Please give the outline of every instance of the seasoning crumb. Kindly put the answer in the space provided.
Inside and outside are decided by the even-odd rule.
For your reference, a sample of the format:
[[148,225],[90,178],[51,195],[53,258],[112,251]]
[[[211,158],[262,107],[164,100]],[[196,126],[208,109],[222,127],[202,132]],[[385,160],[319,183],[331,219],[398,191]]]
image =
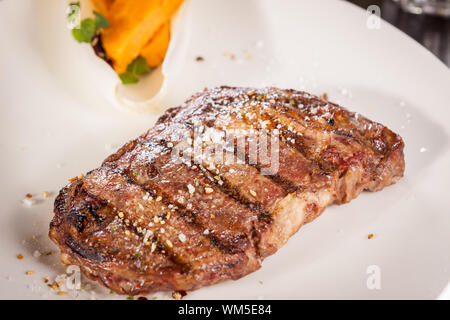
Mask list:
[[205,60],[204,59],[202,56],[197,56],[196,59],[197,62],[201,62]]
[[68,293],[64,291],[60,291],[56,294],[59,296],[63,296],[67,294]]
[[48,277],[44,277],[43,279],[44,283],[48,283],[49,282],[49,278]]
[[174,292],[173,291],[172,296],[175,300],[181,300],[182,298],[181,294],[178,292]]
[[320,95],[320,99],[325,100],[327,100],[328,102],[328,98],[329,98],[327,93],[323,93]]
[[60,287],[59,286],[55,281],[50,285],[49,283],[48,286],[54,290],[56,290]]
[[368,239],[372,239],[374,236],[374,234],[372,233],[368,235]]
[[172,242],[168,239],[167,238],[166,243],[169,248],[173,248],[173,246]]
[[250,190],[250,194],[255,197],[256,197],[257,194],[256,193],[254,190]]
[[156,202],[158,202],[162,200],[162,196],[158,196],[156,199]]
[[48,198],[49,196],[49,192],[48,191],[44,191],[42,195],[44,199],[45,198]]
[[208,194],[214,193],[213,192],[214,190],[212,188],[208,187],[205,188],[205,193]]
[[172,293],[172,297],[176,300],[180,300],[187,295],[186,291],[180,290],[179,291],[175,291]]
[[33,275],[35,272],[33,270],[29,270],[28,272],[27,270],[25,274],[28,275]]
[[22,254],[17,254],[17,258],[18,260],[22,260],[24,258]]
[[32,198],[32,194],[28,193],[26,194],[26,198]]

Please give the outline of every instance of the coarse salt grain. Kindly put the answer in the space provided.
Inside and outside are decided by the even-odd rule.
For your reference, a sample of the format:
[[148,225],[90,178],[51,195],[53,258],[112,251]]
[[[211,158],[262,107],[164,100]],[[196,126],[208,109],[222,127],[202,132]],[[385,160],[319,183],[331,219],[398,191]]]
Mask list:
[[181,232],[178,236],[179,239],[183,244],[186,240],[186,236],[182,233]]
[[193,194],[195,191],[195,187],[190,184],[188,184],[187,187],[190,194]]
[[28,207],[28,208],[34,205],[37,202],[34,199],[30,198],[26,198],[22,200],[22,204],[26,207]]

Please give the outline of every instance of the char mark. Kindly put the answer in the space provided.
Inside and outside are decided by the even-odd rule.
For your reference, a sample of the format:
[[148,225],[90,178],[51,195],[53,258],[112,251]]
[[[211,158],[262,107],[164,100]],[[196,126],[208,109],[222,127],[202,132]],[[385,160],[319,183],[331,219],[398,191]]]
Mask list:
[[261,203],[257,201],[251,201],[242,195],[239,189],[230,185],[224,178],[221,184],[215,179],[212,172],[211,172],[202,165],[198,165],[204,173],[207,178],[218,187],[221,191],[240,205],[251,210],[252,211],[260,214],[262,213],[263,207]]
[[86,259],[98,262],[103,262],[107,261],[107,257],[94,248],[93,247],[85,248],[71,236],[70,235],[66,235],[65,244],[74,252]]

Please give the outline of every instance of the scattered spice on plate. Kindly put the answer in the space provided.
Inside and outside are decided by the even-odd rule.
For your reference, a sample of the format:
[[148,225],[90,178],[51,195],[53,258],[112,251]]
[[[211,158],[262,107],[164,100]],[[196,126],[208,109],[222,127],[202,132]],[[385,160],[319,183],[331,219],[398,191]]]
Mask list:
[[202,56],[197,56],[196,59],[197,62],[201,62],[205,60],[204,59]]
[[26,194],[26,198],[32,198],[32,194],[28,193]]
[[320,95],[320,99],[325,100],[327,100],[328,102],[328,98],[329,98],[327,93],[323,93]]
[[176,300],[180,300],[187,295],[186,291],[180,290],[179,291],[175,291],[172,293],[172,297]]
[[59,291],[57,294],[58,296],[62,296],[67,294],[67,292],[63,291]]
[[18,260],[22,260],[24,258],[22,254],[17,254],[17,258]]
[[52,284],[48,284],[49,287],[54,290],[57,290],[59,287],[58,283],[56,283],[55,280]]
[[44,199],[45,198],[48,198],[49,196],[49,192],[48,191],[44,191],[42,195]]
[[372,233],[368,235],[368,239],[372,239],[374,236],[374,234]]
[[27,270],[25,274],[28,275],[33,275],[35,272],[33,270],[29,270],[28,272]]

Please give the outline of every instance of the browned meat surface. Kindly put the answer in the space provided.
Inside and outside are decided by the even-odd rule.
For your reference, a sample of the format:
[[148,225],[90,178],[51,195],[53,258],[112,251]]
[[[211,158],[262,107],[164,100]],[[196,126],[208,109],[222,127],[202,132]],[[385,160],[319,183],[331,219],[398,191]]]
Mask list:
[[[164,290],[190,290],[229,279],[237,279],[260,268],[263,259],[277,251],[302,225],[318,217],[328,205],[348,202],[364,190],[378,191],[402,177],[404,169],[403,144],[402,138],[385,127],[334,104],[303,92],[271,88],[259,89],[220,87],[197,94],[180,107],[168,110],[153,128],[106,159],[102,166],[73,181],[61,191],[55,202],[55,215],[50,225],[49,237],[61,248],[63,263],[79,265],[88,278],[97,280],[118,293],[136,294]],[[252,133],[268,139],[267,149],[277,155],[275,170],[267,171],[270,166],[251,146],[264,147],[262,139],[256,139]],[[224,150],[227,161],[214,156],[222,153],[206,153],[209,146],[218,146]],[[174,157],[176,149],[184,161]],[[242,144],[238,137],[249,136]],[[219,139],[225,131],[227,139]],[[196,136],[194,130],[204,133]],[[203,151],[200,157],[195,150]]]

